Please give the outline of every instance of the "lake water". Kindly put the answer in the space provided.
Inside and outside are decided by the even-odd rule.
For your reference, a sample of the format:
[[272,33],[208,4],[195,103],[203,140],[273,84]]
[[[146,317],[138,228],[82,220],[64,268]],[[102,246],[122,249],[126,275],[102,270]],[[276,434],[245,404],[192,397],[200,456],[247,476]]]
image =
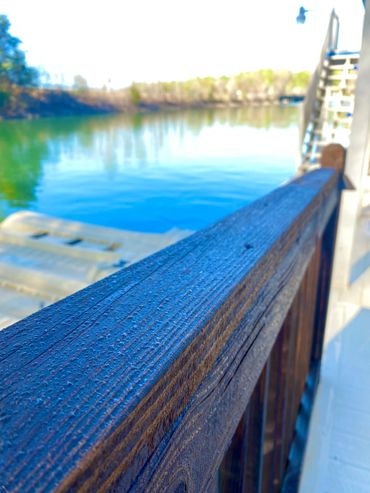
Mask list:
[[120,228],[144,231],[162,232],[174,227],[197,230],[215,221],[272,190],[294,175],[298,145],[298,107],[262,107],[258,108],[208,109],[152,113],[148,114],[52,118],[29,121],[0,121],[0,219],[17,210],[27,209],[69,219]]

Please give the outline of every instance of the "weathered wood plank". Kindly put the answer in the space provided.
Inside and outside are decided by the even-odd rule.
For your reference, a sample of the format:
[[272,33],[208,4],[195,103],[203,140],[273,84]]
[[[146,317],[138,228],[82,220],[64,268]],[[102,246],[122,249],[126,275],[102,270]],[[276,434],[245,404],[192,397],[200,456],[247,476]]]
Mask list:
[[[220,473],[219,492],[277,492],[281,490],[282,482],[288,461],[288,452],[291,445],[297,417],[298,407],[302,398],[302,389],[311,366],[312,338],[318,327],[314,317],[317,304],[317,286],[323,287],[322,296],[328,288],[328,283],[318,284],[319,270],[321,275],[321,252],[323,240],[318,242],[309,264],[274,345],[264,370],[267,377],[266,391],[261,401],[261,393],[257,384],[247,408],[239,424],[229,448],[222,462]],[[259,414],[251,415],[251,407],[259,395]],[[258,444],[258,448],[252,446],[254,457],[250,455],[250,441]],[[246,488],[248,475],[254,479]],[[253,437],[252,430],[257,431],[258,441]],[[331,221],[328,222],[323,238],[327,233]],[[290,476],[292,472],[292,463],[289,461]],[[258,456],[261,460],[256,463]]]
[[[284,416],[282,434],[283,432],[283,443],[284,445],[283,456],[287,458],[294,429],[295,417],[294,412],[295,412],[293,400],[295,385],[295,357],[297,345],[298,305],[298,299],[300,295],[300,289],[295,297],[284,322],[284,327],[282,328],[288,327],[289,331],[289,347],[288,364],[287,383],[284,396],[285,404]],[[286,466],[286,460],[281,465],[284,470]]]
[[[314,363],[318,364],[321,359],[327,315],[329,299],[330,286],[332,275],[335,245],[337,234],[339,215],[341,204],[341,197],[338,204],[333,212],[325,230],[321,242],[321,248],[318,287],[317,300],[315,318],[315,328],[312,352],[312,359]],[[323,168],[333,168],[343,173],[345,167],[346,151],[341,145],[336,144],[332,144],[323,149],[321,164]],[[345,185],[346,179],[343,174],[343,185]],[[341,271],[342,276],[347,274]]]
[[321,360],[323,345],[325,327],[326,323],[329,297],[329,288],[331,280],[334,254],[334,245],[336,234],[338,221],[339,205],[333,213],[330,219],[323,235],[321,245],[321,253],[319,275],[317,301],[315,313],[315,329],[312,348],[312,360],[317,363]]
[[258,493],[261,482],[262,470],[262,460],[263,438],[265,418],[264,406],[267,396],[267,391],[269,367],[266,365],[263,370],[255,387],[248,406],[249,410],[249,429],[247,449],[247,462],[244,476],[243,493]]
[[244,490],[245,476],[248,465],[248,454],[250,427],[250,404],[249,404],[238,425],[231,442],[219,468],[218,474],[219,478],[218,483],[218,490],[220,493],[229,492],[238,492],[242,493]]
[[265,416],[264,410],[267,396],[267,385],[269,373],[269,364],[267,362],[254,389],[246,410],[240,421],[231,443],[222,461],[219,471],[218,493],[236,492],[243,493],[258,493],[262,475],[263,436],[264,432]]
[[[282,478],[287,462],[289,445],[293,436],[295,421],[305,382],[310,367],[312,338],[313,333],[318,271],[320,255],[320,243],[318,241],[293,301],[269,357],[270,365],[267,410],[263,450],[262,475],[261,492],[280,492]],[[287,394],[289,388],[290,396]],[[289,408],[290,418],[288,413]]]
[[282,343],[282,349],[281,388],[280,394],[281,398],[281,409],[278,442],[278,459],[275,463],[275,477],[274,481],[280,483],[284,473],[287,462],[288,455],[287,430],[289,425],[288,418],[289,416],[288,411],[291,404],[291,398],[289,401],[289,388],[291,377],[292,368],[291,367],[292,360],[295,349],[295,338],[296,326],[290,324],[292,307],[300,291],[298,291],[282,327],[281,332],[283,340]]
[[264,429],[264,438],[262,450],[262,465],[260,488],[261,493],[273,492],[273,476],[275,452],[275,434],[277,430],[277,424],[276,420],[278,411],[278,407],[281,400],[279,393],[280,371],[281,330],[272,349],[269,359],[269,378],[266,399],[265,424]]
[[274,445],[273,461],[271,471],[271,485],[269,491],[280,491],[282,473],[280,469],[283,454],[282,443],[282,436],[284,412],[284,395],[287,371],[287,331],[284,326],[283,327],[278,336],[272,354],[276,359],[277,383],[276,390],[277,402],[275,405],[274,442],[273,447]]
[[[205,396],[201,389],[196,394],[192,405],[172,436],[168,447],[160,463],[156,461],[154,478],[150,484],[153,491],[163,491],[170,485],[171,492],[186,463],[188,491],[208,491],[207,477],[212,478],[214,473],[213,468],[219,464],[225,451],[229,439],[238,424],[238,420],[247,405],[254,385],[265,361],[266,351],[270,353],[276,336],[280,328],[285,315],[281,308],[288,305],[287,298],[279,296],[272,301],[264,298],[268,305],[273,305],[270,318],[263,313],[261,325],[257,324],[260,332],[252,347],[243,346],[239,351],[240,357],[235,362],[236,368],[232,365],[227,369],[226,362],[232,360],[236,347],[231,347],[223,357],[224,364],[217,368],[218,377],[210,374],[200,388],[208,389]],[[235,335],[235,343],[243,343],[243,333],[238,331]],[[305,269],[307,265],[302,258],[297,260],[297,264]],[[221,369],[227,374],[221,380],[219,374]],[[227,387],[223,389],[223,383],[226,379]],[[198,431],[194,436],[193,430]],[[284,293],[288,297],[288,290]],[[188,440],[189,435],[192,439]]]
[[38,313],[0,333],[1,423],[0,483],[5,491],[87,491],[96,490],[205,491],[214,488],[217,470],[266,361],[316,245],[339,198],[338,175],[330,170],[319,170],[292,182],[226,219],[135,266],[112,276]]

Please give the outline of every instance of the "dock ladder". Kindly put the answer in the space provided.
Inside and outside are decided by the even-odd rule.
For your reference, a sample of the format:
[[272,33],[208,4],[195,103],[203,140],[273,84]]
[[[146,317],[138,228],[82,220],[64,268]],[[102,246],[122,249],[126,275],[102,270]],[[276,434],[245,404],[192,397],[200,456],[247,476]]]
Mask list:
[[354,107],[355,89],[359,64],[359,52],[346,52],[337,50],[339,26],[338,16],[332,11],[327,34],[322,50],[320,59],[311,81],[305,100],[302,113],[300,146],[301,158],[301,171],[303,172],[319,166],[322,149],[328,144],[334,142],[340,143],[346,147],[348,146],[350,132]]

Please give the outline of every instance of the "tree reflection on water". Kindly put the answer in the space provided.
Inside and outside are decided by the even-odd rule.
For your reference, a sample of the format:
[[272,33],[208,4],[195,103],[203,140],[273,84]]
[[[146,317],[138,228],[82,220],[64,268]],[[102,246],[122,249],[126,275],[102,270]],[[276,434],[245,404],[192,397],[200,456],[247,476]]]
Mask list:
[[[283,109],[275,106],[265,107],[244,107],[220,109],[209,108],[165,111],[149,113],[119,114],[106,116],[49,118],[30,121],[18,120],[0,122],[0,219],[11,212],[23,208],[34,208],[38,200],[38,188],[49,186],[44,181],[46,169],[58,166],[61,161],[76,162],[76,169],[83,169],[84,161],[102,163],[103,172],[107,179],[113,180],[123,170],[144,170],[149,163],[159,163],[162,148],[168,146],[171,138],[176,137],[176,142],[186,145],[189,134],[197,136],[205,129],[218,125],[232,127],[242,126],[259,129],[284,128],[297,125],[297,108],[293,107]],[[73,170],[69,164],[71,173],[71,187],[74,186]]]

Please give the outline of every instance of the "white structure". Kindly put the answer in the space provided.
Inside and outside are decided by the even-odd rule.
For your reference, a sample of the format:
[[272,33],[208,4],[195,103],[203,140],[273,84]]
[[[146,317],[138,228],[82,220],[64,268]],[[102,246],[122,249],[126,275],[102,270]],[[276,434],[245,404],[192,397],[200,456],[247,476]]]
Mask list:
[[363,39],[355,97],[355,104],[350,142],[346,160],[345,173],[349,187],[342,195],[328,316],[326,329],[320,381],[314,405],[300,486],[299,493],[370,493],[370,199],[369,173],[370,117],[370,0],[367,0],[363,34]]
[[136,262],[189,235],[190,231],[174,229],[162,234],[126,231],[90,225],[73,221],[67,221],[27,211],[13,214],[0,224],[0,329],[12,324],[38,310],[87,286],[92,283]]

